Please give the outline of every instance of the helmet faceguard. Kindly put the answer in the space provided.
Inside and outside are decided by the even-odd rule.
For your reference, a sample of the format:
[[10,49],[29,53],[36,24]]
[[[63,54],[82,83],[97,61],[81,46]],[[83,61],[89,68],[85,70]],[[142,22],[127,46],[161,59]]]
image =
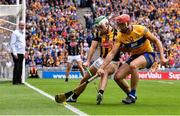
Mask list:
[[96,29],[102,32],[103,33],[107,31],[108,31],[109,26],[109,22],[107,18],[104,16],[99,16],[101,17],[97,17],[94,22],[94,25],[93,25],[95,29]]
[[115,18],[117,29],[124,33],[125,33],[129,30],[130,26],[129,23],[130,25],[130,16],[126,14],[121,14],[123,15],[118,16]]

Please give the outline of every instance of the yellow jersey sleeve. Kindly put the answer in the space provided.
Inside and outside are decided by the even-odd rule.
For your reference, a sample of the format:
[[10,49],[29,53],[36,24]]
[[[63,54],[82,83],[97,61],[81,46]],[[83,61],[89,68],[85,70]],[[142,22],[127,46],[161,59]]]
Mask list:
[[147,38],[152,36],[152,34],[146,27],[144,30],[144,36],[147,37]]
[[136,31],[136,33],[137,33],[141,36],[143,36],[150,31],[144,26],[140,25],[135,25],[134,27]]

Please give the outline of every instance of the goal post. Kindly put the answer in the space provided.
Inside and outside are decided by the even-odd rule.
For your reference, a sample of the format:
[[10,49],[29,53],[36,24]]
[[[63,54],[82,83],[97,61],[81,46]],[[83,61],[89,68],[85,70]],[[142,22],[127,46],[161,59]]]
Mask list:
[[[16,0],[16,4],[14,5],[0,5],[0,80],[12,80],[13,74],[13,61],[10,52],[10,40],[12,32],[17,28],[20,20],[24,20],[23,21],[25,24],[26,14],[25,15],[26,7],[26,0]],[[26,82],[25,81],[25,61],[24,59],[23,64],[22,79],[22,83]],[[25,37],[25,32],[24,34],[24,39]]]
[[0,17],[5,16],[11,16],[9,15],[14,16],[12,15],[16,16],[20,13],[22,9],[22,5],[0,5],[1,8],[0,13]]

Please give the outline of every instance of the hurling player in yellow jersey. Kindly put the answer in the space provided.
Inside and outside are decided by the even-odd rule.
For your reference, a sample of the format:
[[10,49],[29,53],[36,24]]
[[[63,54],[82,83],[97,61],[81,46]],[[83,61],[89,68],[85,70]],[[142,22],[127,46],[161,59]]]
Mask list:
[[[135,103],[136,99],[137,99],[136,94],[136,90],[138,83],[139,78],[138,71],[139,69],[150,68],[154,62],[155,60],[155,54],[152,47],[151,42],[155,44],[159,50],[161,63],[164,64],[166,63],[166,58],[165,60],[162,44],[145,26],[139,25],[131,25],[130,20],[130,16],[126,14],[123,14],[119,16],[115,17],[116,27],[121,33],[119,33],[117,37],[117,41],[114,45],[112,49],[108,54],[100,68],[98,69],[97,74],[102,75],[105,73],[104,69],[114,57],[119,48],[123,49],[128,50],[130,54],[130,58],[123,64],[120,66],[115,75],[114,80],[122,89],[122,83],[129,74],[131,74],[131,82],[130,86],[131,90],[128,95],[126,99],[122,100],[123,103],[128,104]],[[128,85],[127,88],[123,88],[124,89],[129,89]]]
[[[99,16],[101,17],[97,17],[95,20],[94,26],[97,31],[97,33],[96,33],[93,41],[92,42],[88,55],[87,60],[84,64],[85,67],[89,67],[89,69],[92,74],[92,76],[96,74],[96,72],[100,66],[103,62],[103,59],[107,56],[108,52],[110,52],[115,41],[114,39],[117,34],[109,24],[109,23],[108,19],[104,16]],[[119,51],[115,56],[116,56],[112,61],[111,63],[106,66],[109,68],[105,68],[106,72],[101,78],[100,82],[99,89],[97,97],[97,104],[100,104],[102,100],[103,93],[107,83],[107,77],[115,72],[118,67],[118,63],[120,55]],[[84,90],[86,88],[83,89],[73,94],[72,96],[67,99],[67,102],[76,102],[76,101],[79,96]],[[95,60],[91,66],[89,66],[93,55],[94,54],[97,47],[101,48],[100,49],[100,56],[96,61]],[[81,84],[86,81],[91,77],[89,73],[87,72],[83,78],[80,83]]]

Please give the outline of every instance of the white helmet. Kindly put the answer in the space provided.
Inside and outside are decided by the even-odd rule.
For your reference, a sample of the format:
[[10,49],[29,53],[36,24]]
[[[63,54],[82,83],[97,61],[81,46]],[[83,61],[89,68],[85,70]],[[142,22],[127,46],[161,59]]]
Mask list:
[[107,31],[109,27],[109,22],[107,18],[108,17],[102,16],[100,16],[96,18],[94,22],[94,27],[96,28],[93,28],[103,33],[106,32],[107,32]]
[[100,17],[95,18],[94,24],[95,28],[97,26],[104,25],[107,26],[105,24],[110,22],[108,21],[107,17],[103,16],[98,16]]

